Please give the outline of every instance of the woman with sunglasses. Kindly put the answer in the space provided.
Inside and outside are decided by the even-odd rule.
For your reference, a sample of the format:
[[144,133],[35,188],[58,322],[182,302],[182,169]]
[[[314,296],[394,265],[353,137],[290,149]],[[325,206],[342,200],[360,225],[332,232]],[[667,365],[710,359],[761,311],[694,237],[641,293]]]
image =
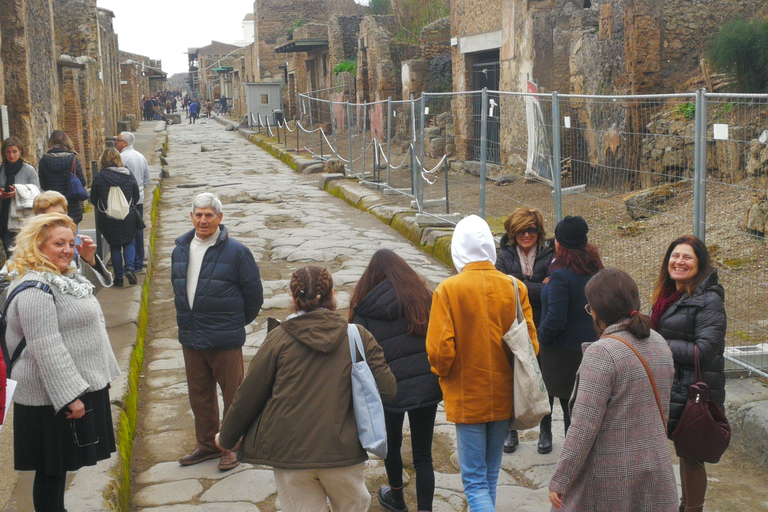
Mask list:
[[[499,271],[515,277],[527,286],[529,299],[532,310],[534,323],[538,329],[541,318],[541,291],[549,279],[550,265],[554,254],[553,241],[546,239],[543,217],[539,210],[528,208],[517,208],[506,219],[504,226],[506,233],[501,237],[500,248],[495,266]],[[538,452],[544,454],[552,452],[551,415],[548,415],[541,420]],[[508,429],[503,452],[512,454],[519,443],[517,430]]]
[[542,308],[541,321],[537,331],[540,345],[540,361],[542,374],[552,405],[555,398],[559,398],[564,418],[564,427],[566,435],[570,424],[568,402],[573,390],[576,374],[582,359],[582,343],[594,341],[592,318],[583,310],[587,304],[585,288],[591,277],[603,268],[597,248],[588,242],[587,235],[589,229],[585,220],[578,216],[567,216],[555,227],[555,254],[551,267],[550,281],[544,286],[541,294]]

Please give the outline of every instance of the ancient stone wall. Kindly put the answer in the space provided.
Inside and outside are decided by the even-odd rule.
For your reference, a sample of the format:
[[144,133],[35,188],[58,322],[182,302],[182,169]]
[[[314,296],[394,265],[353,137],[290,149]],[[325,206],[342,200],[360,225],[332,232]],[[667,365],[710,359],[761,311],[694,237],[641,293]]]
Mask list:
[[116,136],[119,132],[118,125],[121,115],[120,66],[118,40],[112,22],[114,15],[110,10],[98,9],[98,18],[100,34],[101,59],[100,69],[104,91],[104,125],[105,129],[104,136],[109,137]]
[[391,35],[396,27],[396,21],[394,16],[365,16],[361,22],[359,32],[359,43],[357,69],[357,101],[374,101],[387,98],[400,99],[402,88],[402,78],[401,63],[419,55],[419,50],[418,46],[395,41]]
[[127,63],[120,66],[121,73],[120,78],[121,83],[120,87],[121,97],[121,114],[123,117],[130,116],[134,116],[139,120],[143,118],[142,113],[141,97],[139,93],[140,88],[139,81],[141,74],[140,65]]
[[318,0],[310,2],[303,0],[255,0],[254,5],[254,11],[256,19],[256,40],[258,44],[260,65],[262,77],[277,76],[281,75],[278,65],[285,63],[286,59],[283,55],[274,52],[274,48],[286,40],[287,32],[298,22],[306,23],[315,22],[326,24],[332,14],[358,14],[362,8],[352,0]]
[[146,67],[151,65],[149,57],[124,51],[120,50],[118,54],[118,59],[120,63],[134,64],[135,62],[137,72],[136,79],[138,86],[138,90],[137,92],[139,99],[153,96],[153,92],[151,90],[148,77],[145,72],[145,68],[141,66],[142,64]]
[[340,63],[349,59],[356,59],[357,55],[359,27],[363,17],[361,16],[342,16],[336,15],[331,17],[328,24],[329,56],[329,65],[332,70]]
[[63,61],[60,67],[61,71],[61,95],[62,107],[65,114],[62,116],[61,129],[68,134],[76,151],[84,162],[83,171],[90,170],[90,158],[86,158],[85,145],[83,134],[83,110],[79,91],[86,86],[82,77],[85,65],[80,63]]
[[2,35],[2,52],[5,102],[9,109],[9,128],[11,133],[21,139],[26,148],[25,159],[34,165],[45,150],[48,136],[58,122],[58,98],[56,70],[54,63],[56,55],[53,27],[52,0],[5,0],[0,3],[0,31]]
[[424,27],[421,32],[421,38],[420,53],[422,59],[429,60],[446,53],[450,52],[451,26],[451,17],[446,17],[435,21]]

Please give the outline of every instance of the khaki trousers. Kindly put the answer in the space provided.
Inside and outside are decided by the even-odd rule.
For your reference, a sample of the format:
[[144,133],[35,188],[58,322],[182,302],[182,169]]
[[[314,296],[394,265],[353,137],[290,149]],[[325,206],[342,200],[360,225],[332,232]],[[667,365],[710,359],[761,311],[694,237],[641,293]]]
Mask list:
[[218,350],[198,350],[183,348],[184,357],[190,404],[195,418],[196,448],[208,452],[218,451],[215,445],[214,439],[220,428],[220,422],[218,400],[216,385],[220,386],[223,398],[225,416],[231,404],[236,391],[243,380],[244,372],[242,349]]
[[274,468],[274,472],[278,494],[283,512],[326,512],[330,501],[330,512],[363,512],[369,509],[371,502],[371,496],[366,487],[363,474],[365,463],[350,466],[334,468],[295,470]]

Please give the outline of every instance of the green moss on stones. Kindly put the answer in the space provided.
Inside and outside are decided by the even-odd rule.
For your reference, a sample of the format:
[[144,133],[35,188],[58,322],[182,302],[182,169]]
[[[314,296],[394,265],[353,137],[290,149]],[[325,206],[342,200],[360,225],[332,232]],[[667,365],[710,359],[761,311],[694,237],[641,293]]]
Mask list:
[[149,315],[149,297],[153,272],[158,210],[162,190],[159,186],[154,189],[152,207],[150,241],[148,250],[149,262],[143,282],[136,341],[131,356],[129,371],[127,391],[123,399],[123,410],[119,417],[117,426],[116,441],[117,448],[120,455],[120,463],[116,470],[114,481],[114,497],[109,506],[115,506],[114,510],[125,512],[130,511],[131,485],[131,470],[132,449],[136,430],[138,406],[139,382],[144,362],[145,352],[145,344],[147,332]]

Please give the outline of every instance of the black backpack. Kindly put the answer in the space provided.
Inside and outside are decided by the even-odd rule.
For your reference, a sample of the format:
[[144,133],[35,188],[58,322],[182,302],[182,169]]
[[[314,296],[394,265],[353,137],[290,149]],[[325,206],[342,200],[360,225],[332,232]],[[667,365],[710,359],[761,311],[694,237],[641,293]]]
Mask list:
[[0,315],[0,348],[2,348],[2,356],[6,365],[6,376],[10,378],[13,365],[20,356],[26,346],[26,340],[24,336],[17,346],[12,356],[9,355],[6,339],[7,318],[6,313],[11,302],[17,294],[29,288],[38,288],[49,294],[53,295],[49,285],[39,281],[28,280],[22,282],[11,291],[8,295],[3,312]]

